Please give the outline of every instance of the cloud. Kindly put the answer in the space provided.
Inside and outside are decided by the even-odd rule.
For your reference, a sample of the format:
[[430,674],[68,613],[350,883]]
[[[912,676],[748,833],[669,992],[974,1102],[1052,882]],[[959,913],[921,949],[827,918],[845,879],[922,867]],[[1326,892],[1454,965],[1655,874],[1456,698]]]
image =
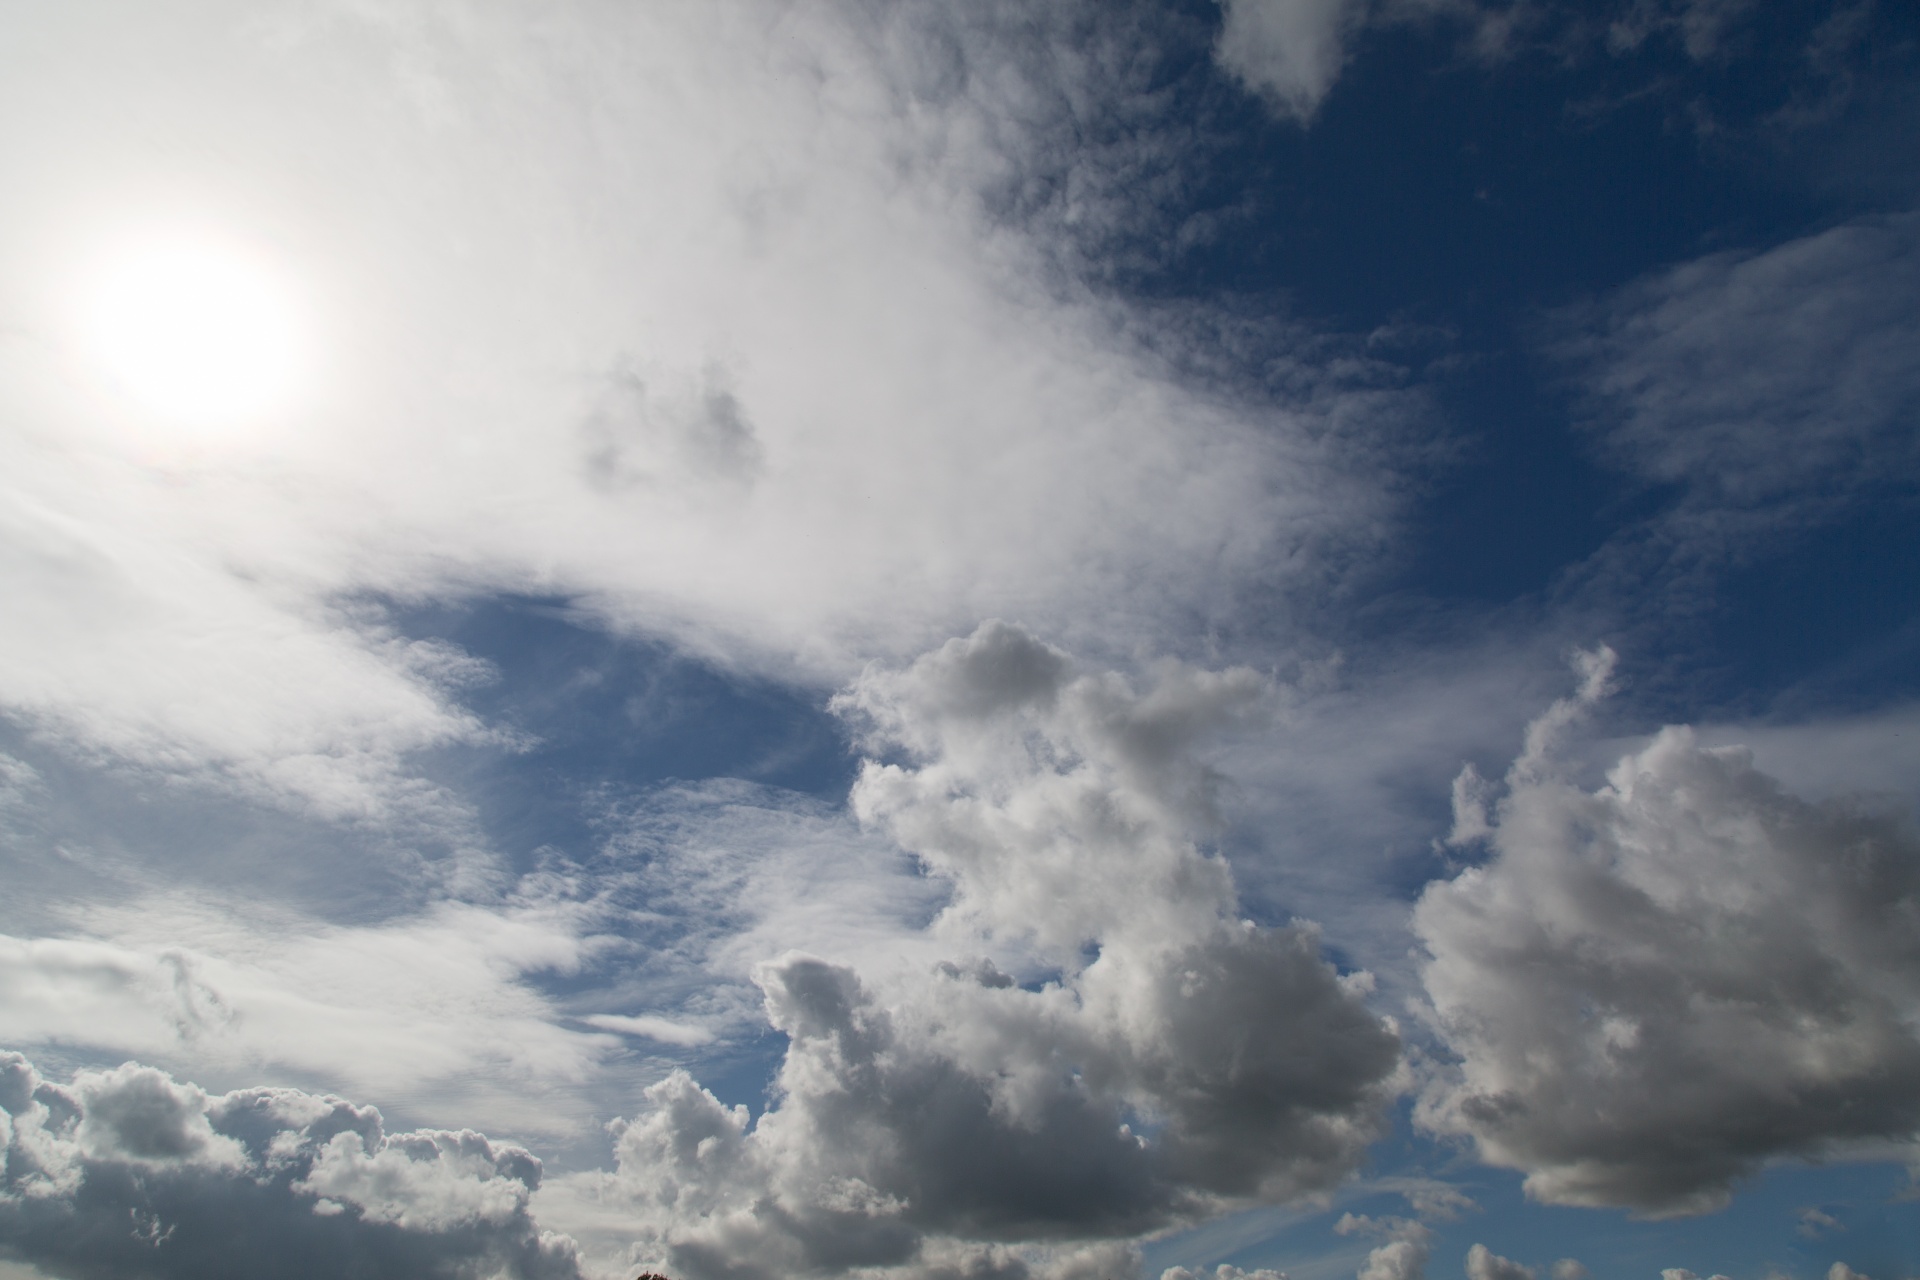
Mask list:
[[[1537,1273],[1534,1268],[1528,1267],[1493,1253],[1482,1244],[1476,1243],[1470,1247],[1465,1262],[1465,1269],[1468,1280],[1535,1280]],[[1556,1270],[1556,1280],[1560,1273]]]
[[592,1078],[616,1044],[611,1035],[565,1028],[559,1007],[536,986],[540,974],[581,974],[619,944],[607,933],[616,916],[543,887],[535,876],[514,900],[491,905],[447,902],[376,925],[342,926],[244,903],[188,902],[164,893],[80,914],[76,937],[0,938],[0,1037],[11,1043],[187,1063],[196,1072],[243,1078],[264,1068],[310,1080],[334,1081],[450,1119],[483,1104],[496,1122],[549,1135],[587,1122],[578,1106],[554,1106],[551,1091]]
[[1815,1240],[1828,1232],[1845,1230],[1845,1226],[1838,1219],[1816,1207],[1809,1206],[1798,1213],[1799,1224],[1796,1228],[1796,1234]]
[[1309,122],[1339,76],[1346,57],[1345,41],[1364,16],[1364,6],[1353,0],[1222,0],[1224,19],[1214,54],[1222,66],[1268,100],[1279,113]]
[[[225,175],[184,172],[157,191],[118,135],[73,118],[58,157],[23,127],[0,127],[11,221],[0,281],[33,302],[0,356],[0,464],[11,493],[0,538],[0,584],[8,598],[0,707],[82,754],[232,784],[306,812],[380,820],[420,789],[406,777],[417,753],[490,736],[460,705],[460,655],[416,650],[389,634],[382,606],[514,591],[566,597],[604,626],[665,634],[728,660],[835,684],[873,655],[900,658],[987,615],[1014,613],[1115,652],[1183,644],[1197,620],[1237,617],[1252,586],[1306,589],[1350,551],[1376,543],[1391,503],[1347,453],[1381,415],[1377,390],[1350,400],[1322,355],[1295,352],[1304,390],[1280,404],[1209,390],[1133,334],[1155,326],[1059,275],[1053,237],[1154,165],[1177,190],[1185,149],[1149,120],[1094,154],[1084,122],[1121,97],[1156,44],[1143,16],[1119,40],[1080,8],[1037,29],[1015,8],[789,6],[776,14],[574,1],[540,15],[210,7],[178,22],[114,28],[50,13],[36,29],[31,64],[7,65],[4,120],[41,118],[75,95],[121,104],[138,84],[153,137],[228,156],[250,196],[226,198]],[[157,435],[64,366],[56,300],[92,245],[141,211],[266,244],[311,286],[328,340],[324,396],[215,447]],[[1037,210],[996,193],[1063,171],[1072,169],[1073,207]]]
[[85,1063],[134,1057],[224,1088],[270,1076],[374,1101],[408,1123],[457,1127],[483,1115],[490,1131],[540,1143],[557,1159],[602,1155],[601,1124],[679,1062],[724,1060],[764,1033],[761,995],[751,976],[760,961],[804,944],[882,970],[903,964],[923,972],[948,954],[922,930],[949,895],[879,833],[861,831],[841,805],[734,780],[665,786],[607,800],[593,815],[603,842],[570,858],[548,849],[532,869],[461,898],[424,893],[337,908],[333,916],[272,903],[236,873],[186,891],[131,872],[125,885],[110,885],[96,867],[71,891],[47,895],[39,928],[0,934],[0,1043]]
[[649,1015],[591,1015],[583,1019],[587,1024],[603,1030],[655,1040],[663,1043],[689,1047],[709,1043],[714,1039],[713,1033],[704,1028],[677,1023],[665,1018]]
[[1906,356],[1920,337],[1920,218],[1904,215],[1857,220],[1759,253],[1716,253],[1638,282],[1562,320],[1581,335],[1564,340],[1559,351],[1582,368],[1592,431],[1605,459],[1649,484],[1677,488],[1676,532],[1711,542],[1831,517],[1867,493],[1896,491],[1920,473],[1920,454],[1908,425],[1920,403],[1920,376]]
[[1552,1280],[1589,1280],[1590,1270],[1575,1258],[1563,1258],[1556,1261],[1551,1269]]
[[680,1072],[648,1090],[648,1107],[619,1130],[617,1173],[568,1179],[577,1206],[632,1215],[626,1258],[695,1278],[825,1272],[861,1265],[935,1275],[942,1240],[982,1265],[1046,1268],[1079,1242],[1128,1237],[1245,1202],[1288,1200],[1328,1188],[1349,1173],[1378,1129],[1397,1065],[1397,1040],[1324,959],[1311,926],[1265,929],[1237,918],[1229,869],[1195,846],[1219,780],[1196,754],[1206,738],[1255,721],[1271,690],[1250,672],[1160,667],[1143,689],[1114,673],[1081,673],[1073,660],[1021,629],[996,621],[899,669],[871,669],[838,704],[863,725],[869,747],[898,762],[868,762],[854,791],[854,811],[913,851],[953,895],[926,935],[956,959],[918,969],[878,966],[866,972],[829,958],[789,951],[756,969],[769,1023],[789,1040],[770,1109],[755,1121]]
[[1168,1268],[1162,1272],[1160,1280],[1287,1280],[1287,1272],[1264,1268],[1248,1271],[1228,1264],[1218,1264],[1210,1274],[1204,1269],[1197,1272],[1181,1267]]
[[1426,1266],[1431,1257],[1432,1231],[1420,1222],[1394,1217],[1377,1218],[1349,1213],[1343,1214],[1333,1228],[1340,1235],[1387,1235],[1386,1243],[1373,1248],[1357,1272],[1357,1280],[1424,1280]]
[[67,1087],[48,1082],[18,1053],[0,1053],[0,1246],[30,1264],[63,1275],[185,1277],[228,1274],[507,1277],[517,1280],[576,1280],[580,1274],[571,1241],[539,1230],[528,1211],[528,1199],[541,1180],[540,1162],[525,1151],[466,1130],[386,1134],[379,1111],[334,1098],[281,1088],[251,1088],[215,1096],[134,1062],[109,1071],[81,1071]]
[[1909,1138],[1920,1125],[1920,1044],[1908,1013],[1920,994],[1920,958],[1910,921],[1920,901],[1920,845],[1909,819],[1859,801],[1806,802],[1786,792],[1738,747],[1701,747],[1687,728],[1669,728],[1613,766],[1603,787],[1589,793],[1559,775],[1546,739],[1600,691],[1591,676],[1582,697],[1559,705],[1537,724],[1493,814],[1490,861],[1425,890],[1413,924],[1430,957],[1423,974],[1436,1028],[1459,1063],[1431,1081],[1417,1114],[1429,1129],[1471,1136],[1488,1162],[1525,1171],[1528,1194],[1551,1203],[1625,1206],[1655,1214],[1698,1212],[1725,1204],[1730,1184],[1773,1158],[1830,1154],[1854,1140]]

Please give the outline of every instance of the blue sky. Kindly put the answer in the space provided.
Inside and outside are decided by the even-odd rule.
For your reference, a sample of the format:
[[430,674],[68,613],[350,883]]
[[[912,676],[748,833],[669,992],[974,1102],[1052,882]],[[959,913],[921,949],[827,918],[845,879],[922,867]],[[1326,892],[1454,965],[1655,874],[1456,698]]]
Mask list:
[[227,3],[13,6],[0,22],[0,860],[0,1280],[290,1275],[881,1280],[1899,1279],[1920,1273],[1912,1168],[1920,1166],[1920,432],[1920,19],[1887,0],[1200,0],[1194,3]]

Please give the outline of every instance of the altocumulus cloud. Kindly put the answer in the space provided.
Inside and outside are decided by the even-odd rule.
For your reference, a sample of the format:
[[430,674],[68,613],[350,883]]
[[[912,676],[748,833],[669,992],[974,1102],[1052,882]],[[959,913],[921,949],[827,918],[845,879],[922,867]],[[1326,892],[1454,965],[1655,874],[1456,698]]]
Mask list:
[[863,972],[829,959],[789,952],[758,969],[768,1020],[789,1039],[773,1107],[755,1121],[678,1072],[648,1091],[648,1109],[620,1128],[617,1172],[570,1178],[564,1195],[619,1211],[641,1236],[627,1256],[697,1278],[821,1274],[858,1266],[920,1274],[1057,1272],[1126,1262],[1114,1241],[1251,1200],[1285,1200],[1333,1186],[1355,1168],[1397,1080],[1398,1036],[1361,1004],[1365,983],[1327,964],[1311,927],[1263,928],[1237,918],[1229,868],[1194,842],[1208,825],[1216,779],[1199,756],[1204,740],[1258,716],[1271,691],[1253,672],[1164,667],[1144,690],[1112,674],[1081,673],[1069,657],[1016,627],[992,622],[899,670],[871,670],[841,700],[892,762],[869,761],[853,791],[855,812],[893,835],[953,891],[931,934],[955,956],[931,969]]
[[1726,1204],[1731,1183],[1778,1156],[1818,1156],[1866,1139],[1909,1141],[1920,1126],[1920,1034],[1911,1017],[1920,992],[1920,842],[1909,821],[1858,800],[1813,804],[1788,794],[1739,747],[1702,747],[1687,728],[1668,728],[1611,768],[1604,786],[1588,792],[1566,778],[1552,760],[1552,736],[1604,691],[1611,654],[1589,658],[1584,689],[1537,721],[1491,815],[1469,774],[1456,790],[1456,840],[1491,844],[1492,860],[1427,888],[1413,924],[1430,957],[1423,972],[1436,1026],[1459,1060],[1431,1080],[1418,1114],[1433,1129],[1472,1137],[1487,1161],[1525,1171],[1527,1192],[1549,1203],[1626,1206],[1657,1215],[1697,1212]]
[[72,1277],[414,1276],[576,1280],[580,1273],[571,1241],[536,1229],[527,1208],[541,1177],[540,1163],[525,1150],[470,1131],[425,1130],[387,1135],[379,1111],[332,1097],[281,1088],[251,1088],[214,1096],[152,1068],[131,1063],[108,1071],[81,1071],[65,1086],[45,1080],[21,1054],[0,1052],[0,1135],[5,1158],[0,1184],[0,1229],[15,1256]]

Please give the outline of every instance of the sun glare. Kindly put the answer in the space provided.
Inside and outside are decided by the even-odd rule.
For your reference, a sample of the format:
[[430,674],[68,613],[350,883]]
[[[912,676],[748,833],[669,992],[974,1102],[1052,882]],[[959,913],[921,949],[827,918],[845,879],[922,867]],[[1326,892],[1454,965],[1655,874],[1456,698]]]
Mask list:
[[273,265],[242,250],[206,240],[176,239],[139,243],[106,259],[85,288],[79,317],[82,341],[95,371],[137,410],[168,425],[191,428],[221,428],[248,424],[292,406],[306,378],[310,345],[294,289]]

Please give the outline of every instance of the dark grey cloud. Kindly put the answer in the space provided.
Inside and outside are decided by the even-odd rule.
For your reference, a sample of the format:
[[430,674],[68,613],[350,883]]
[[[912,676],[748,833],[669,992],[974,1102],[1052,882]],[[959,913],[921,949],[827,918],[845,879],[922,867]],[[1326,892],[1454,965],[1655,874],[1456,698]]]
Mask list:
[[67,1086],[43,1079],[26,1057],[0,1052],[0,1136],[5,1158],[0,1183],[0,1253],[73,1280],[363,1276],[579,1280],[572,1241],[539,1231],[527,1209],[541,1177],[540,1162],[524,1150],[465,1130],[386,1134],[377,1109],[284,1088],[251,1088],[216,1096],[133,1062],[109,1071],[80,1071]]
[[952,886],[952,901],[929,932],[956,957],[918,971],[854,966],[796,951],[758,969],[769,1023],[789,1040],[771,1108],[755,1122],[679,1073],[648,1091],[648,1107],[621,1130],[618,1169],[593,1194],[635,1216],[635,1258],[699,1280],[828,1273],[859,1265],[930,1276],[947,1267],[1071,1271],[1093,1248],[1240,1203],[1289,1200],[1331,1187],[1354,1170],[1395,1087],[1398,1036],[1361,1003],[1367,983],[1332,968],[1311,925],[1267,929],[1239,919],[1229,867],[1194,843],[1213,808],[1203,742],[1255,717],[1274,692],[1252,672],[1159,667],[1142,687],[1116,673],[1089,673],[1021,628],[994,622],[898,671],[871,670],[839,704],[866,724],[869,745],[901,762],[868,762],[854,793],[854,810]]
[[[1492,860],[1427,888],[1415,911],[1414,928],[1430,954],[1423,973],[1436,1027],[1459,1061],[1431,1081],[1418,1115],[1428,1128],[1472,1137],[1485,1160],[1525,1171],[1530,1195],[1551,1203],[1624,1206],[1655,1214],[1698,1212],[1725,1204],[1732,1183],[1779,1156],[1821,1156],[1858,1140],[1910,1140],[1920,1126],[1920,928],[1920,840],[1909,818],[1854,799],[1814,804],[1787,793],[1738,747],[1703,748],[1686,728],[1668,728],[1612,769],[1603,788],[1589,792],[1558,776],[1550,738],[1605,686],[1590,678],[1584,698],[1560,704],[1536,726],[1486,829]],[[1462,835],[1475,827],[1470,803]]]

